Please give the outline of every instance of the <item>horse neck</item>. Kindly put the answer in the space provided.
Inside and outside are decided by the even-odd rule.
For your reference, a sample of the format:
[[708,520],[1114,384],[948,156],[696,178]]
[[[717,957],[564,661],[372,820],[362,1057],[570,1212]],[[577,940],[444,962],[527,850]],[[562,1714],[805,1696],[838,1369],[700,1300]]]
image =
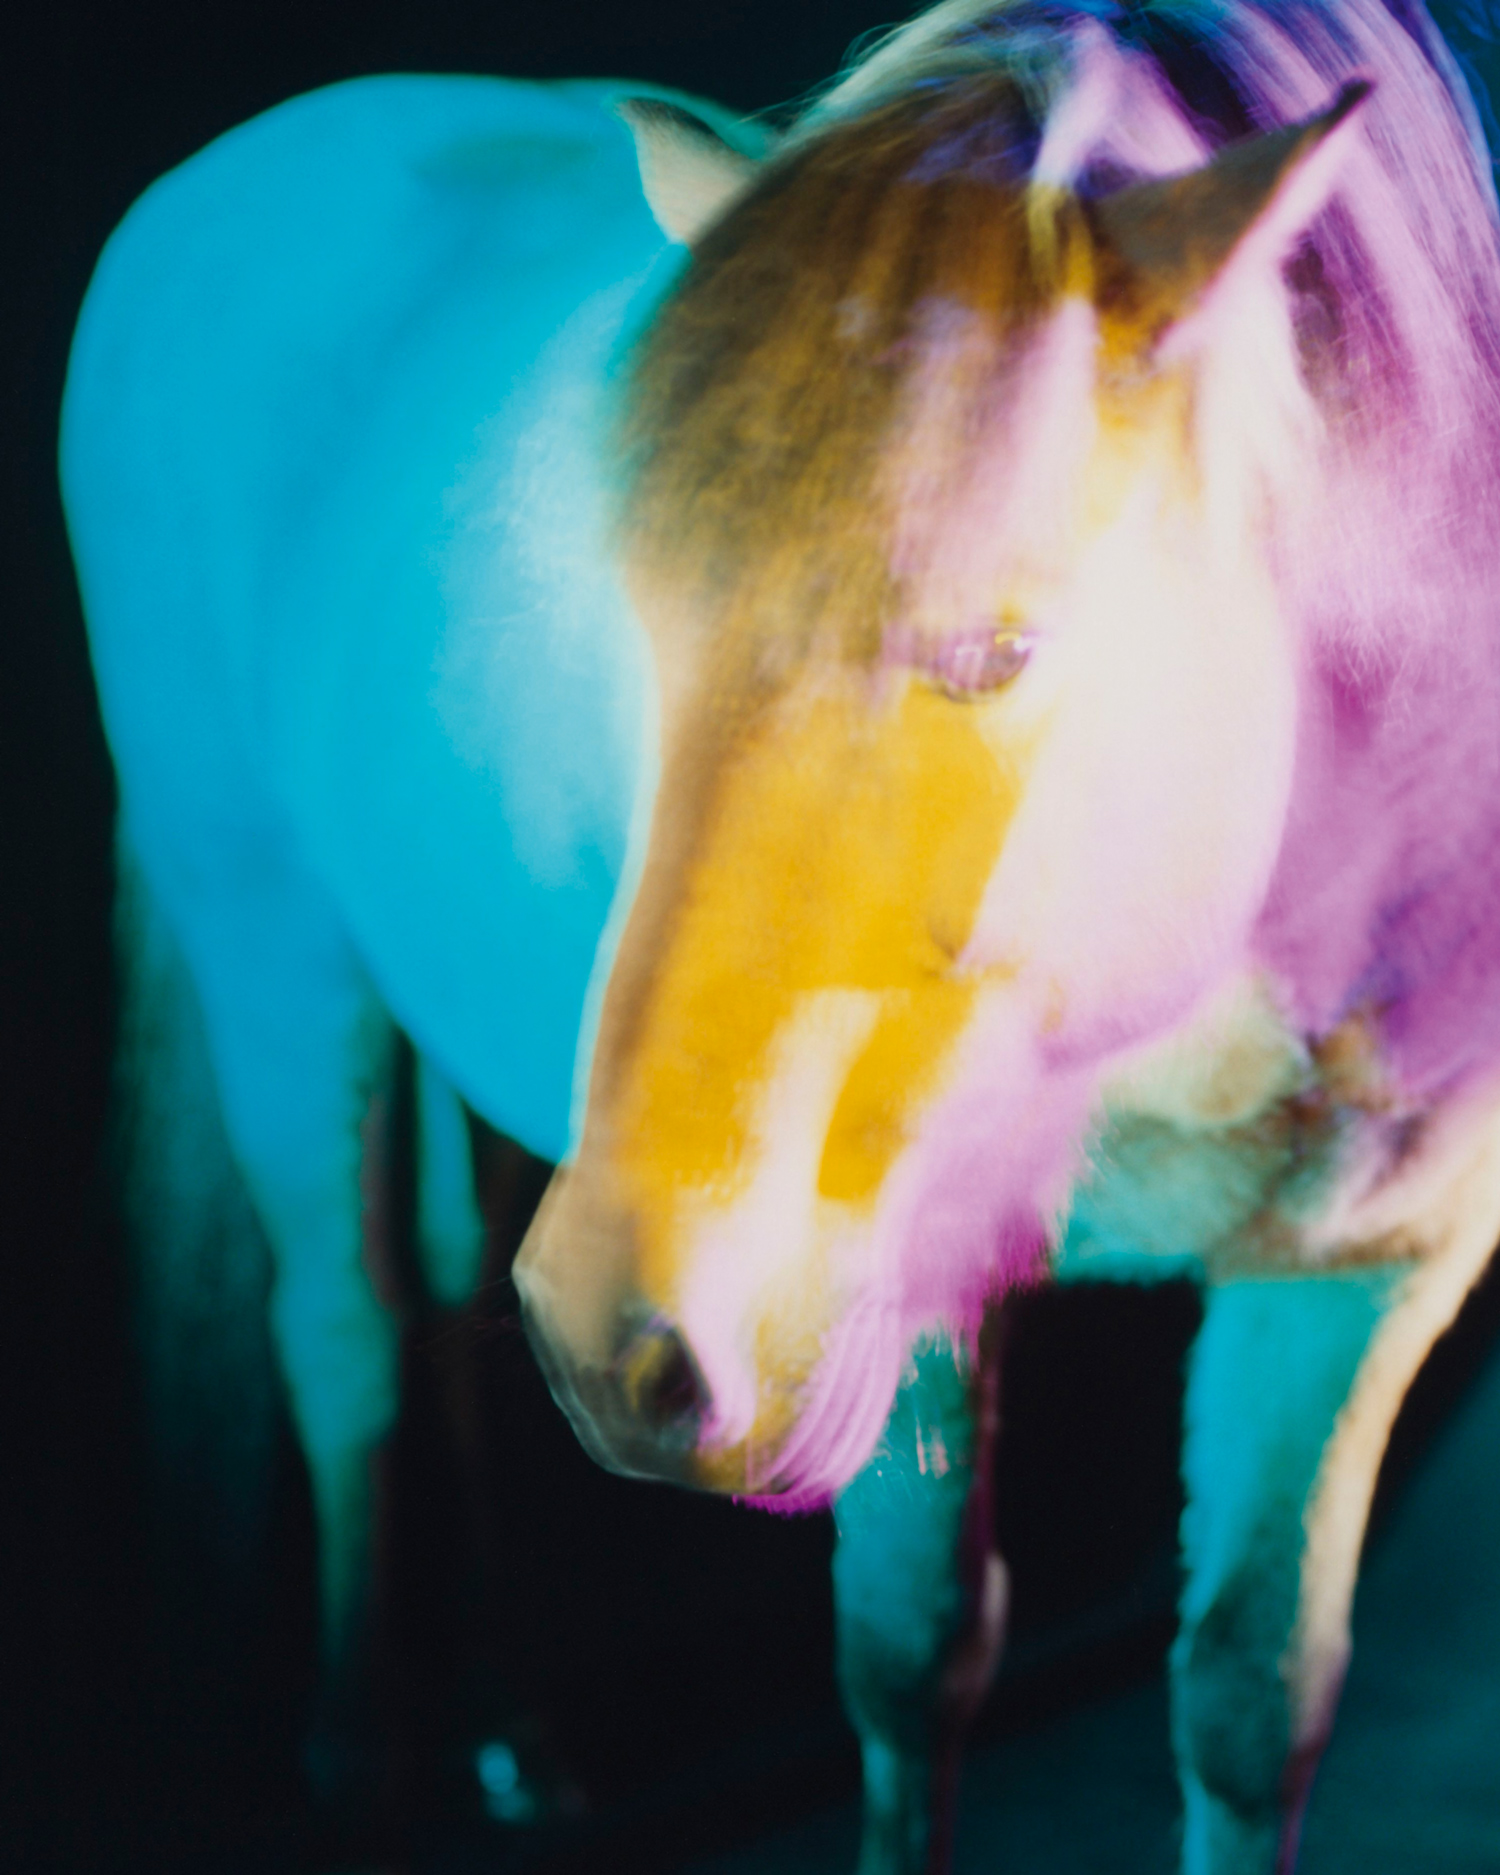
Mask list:
[[1500,1054],[1500,668],[1500,640],[1489,608],[1453,623],[1443,645],[1359,678],[1337,654],[1312,661],[1303,699],[1294,794],[1280,857],[1255,937],[1256,952],[1280,983],[1293,1018],[1310,1034],[1324,1034],[1350,1013],[1377,1015],[1389,1072],[1412,1100],[1420,1101],[1482,1069]]

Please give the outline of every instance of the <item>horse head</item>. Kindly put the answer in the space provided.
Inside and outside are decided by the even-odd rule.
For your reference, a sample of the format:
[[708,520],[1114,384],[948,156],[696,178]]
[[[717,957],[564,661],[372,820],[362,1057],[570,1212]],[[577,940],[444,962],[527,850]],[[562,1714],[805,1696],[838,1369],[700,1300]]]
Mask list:
[[578,1150],[549,1191],[516,1269],[534,1345],[586,1445],[614,1467],[792,1504],[822,1500],[863,1464],[879,1434],[913,1335],[935,1323],[972,1330],[987,1297],[1038,1272],[1068,1201],[1106,1064],[1172,1031],[1242,954],[1280,847],[1292,773],[1298,656],[1268,565],[1263,489],[1297,474],[1318,419],[1299,369],[1280,263],[1325,199],[1363,85],[1313,119],[1249,138],[1167,176],[1067,170],[1068,100],[1043,107],[1011,72],[965,69],[817,120],[753,177],[734,161],[673,182],[699,142],[659,107],[636,124],[647,187],[694,225],[692,264],[634,352],[622,395],[619,552],[655,657],[661,700],[661,772],[648,846],[604,990]]

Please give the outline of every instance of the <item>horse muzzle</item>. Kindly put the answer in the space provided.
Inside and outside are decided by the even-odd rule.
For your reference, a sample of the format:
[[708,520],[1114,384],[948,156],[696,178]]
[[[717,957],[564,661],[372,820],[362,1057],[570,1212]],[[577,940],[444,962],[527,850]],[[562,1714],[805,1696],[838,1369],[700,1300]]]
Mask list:
[[560,1173],[546,1196],[514,1269],[528,1339],[553,1393],[591,1457],[616,1472],[709,1489],[723,1489],[714,1466],[699,1465],[700,1448],[712,1423],[714,1400],[705,1372],[682,1329],[642,1300],[632,1280],[633,1235],[627,1219],[592,1204],[571,1173]]
[[519,1281],[526,1334],[556,1400],[567,1415],[581,1443],[597,1462],[616,1473],[712,1489],[697,1462],[699,1440],[711,1414],[711,1395],[684,1338],[672,1325],[653,1318],[627,1337],[619,1354],[601,1364],[578,1358],[549,1323],[548,1313]]

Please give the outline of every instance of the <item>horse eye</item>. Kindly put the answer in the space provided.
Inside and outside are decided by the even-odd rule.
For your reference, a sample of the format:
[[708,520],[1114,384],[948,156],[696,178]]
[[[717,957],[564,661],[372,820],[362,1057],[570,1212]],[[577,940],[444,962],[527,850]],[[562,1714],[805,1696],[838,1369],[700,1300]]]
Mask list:
[[999,690],[1015,678],[1027,662],[1033,642],[1032,633],[1008,625],[998,628],[991,625],[980,631],[961,635],[933,647],[921,661],[922,674],[946,695],[957,700],[967,700]]

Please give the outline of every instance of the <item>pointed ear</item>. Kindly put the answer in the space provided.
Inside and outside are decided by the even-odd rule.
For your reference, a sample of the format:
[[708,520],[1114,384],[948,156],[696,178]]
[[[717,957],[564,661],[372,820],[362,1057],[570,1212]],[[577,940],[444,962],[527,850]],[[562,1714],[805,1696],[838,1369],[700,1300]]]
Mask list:
[[1190,311],[1250,239],[1279,259],[1323,206],[1334,183],[1346,138],[1334,135],[1371,93],[1374,84],[1364,78],[1348,83],[1324,112],[1300,123],[1251,137],[1224,149],[1202,168],[1182,175],[1129,185],[1111,195],[1081,205],[1096,251],[1094,299],[1103,318],[1147,346]]
[[761,166],[755,159],[732,147],[701,119],[672,102],[653,98],[624,98],[615,105],[635,140],[643,190],[655,220],[670,239],[691,247],[749,185]]

